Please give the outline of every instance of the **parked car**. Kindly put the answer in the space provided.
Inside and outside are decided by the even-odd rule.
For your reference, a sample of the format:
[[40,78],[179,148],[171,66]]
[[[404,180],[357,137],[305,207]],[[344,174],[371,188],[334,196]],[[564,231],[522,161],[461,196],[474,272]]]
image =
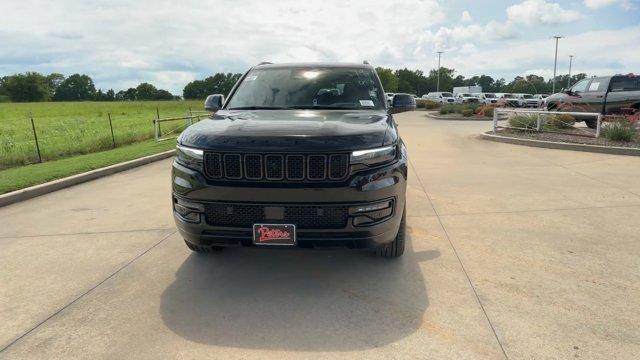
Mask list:
[[407,150],[400,136],[393,114],[416,108],[411,95],[396,94],[391,108],[386,105],[386,96],[374,68],[367,64],[334,64],[328,63],[274,64],[265,63],[253,67],[243,75],[225,100],[222,94],[213,95],[206,106],[215,114],[189,127],[179,136],[172,171],[172,200],[175,223],[188,248],[196,252],[218,251],[228,246],[285,247],[313,248],[327,246],[375,250],[379,256],[390,258],[402,256],[405,245],[405,198],[408,171]]
[[387,105],[390,106],[391,106],[393,99],[393,98],[395,95],[395,93],[385,93]]
[[456,102],[461,104],[474,103],[478,103],[480,102],[479,98],[469,93],[461,93],[456,96]]
[[492,93],[480,93],[476,94],[471,94],[478,98],[480,102],[485,104],[486,105],[496,104],[498,101],[496,94]]
[[534,98],[534,96],[530,94],[514,94],[518,100],[519,106],[518,104],[519,107],[534,108],[538,107],[538,99]]
[[509,93],[505,93],[501,95],[500,100],[505,106],[510,107],[519,107],[520,105],[520,100],[517,96],[516,94]]
[[538,102],[538,107],[542,107],[544,104],[545,99],[550,95],[547,94],[534,94],[533,96]]
[[[640,77],[632,74],[626,75],[618,75],[597,77],[580,80],[569,89],[563,91],[549,96],[546,100],[546,108],[550,110],[579,112],[591,112],[600,113],[605,115],[614,114],[620,114],[633,111],[640,111]],[[591,128],[595,128],[597,124],[597,120],[592,117],[578,116],[576,120],[583,121]]]
[[416,104],[415,95],[409,94],[400,93],[396,93],[394,96],[394,100],[391,106],[391,107],[398,106],[399,106],[406,109],[402,111],[412,111],[416,109]]
[[422,98],[425,99],[434,101],[443,104],[449,103],[452,104],[456,102],[456,100],[452,93],[446,92],[430,92],[426,95],[423,95]]

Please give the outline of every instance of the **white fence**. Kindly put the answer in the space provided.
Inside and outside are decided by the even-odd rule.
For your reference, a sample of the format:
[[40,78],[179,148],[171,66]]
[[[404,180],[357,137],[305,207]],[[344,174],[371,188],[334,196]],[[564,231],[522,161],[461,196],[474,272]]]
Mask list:
[[[565,112],[530,109],[495,108],[493,115],[493,131],[494,135],[500,127],[504,129],[531,130],[541,132],[552,132],[554,131],[545,130],[544,125],[549,116],[564,115],[578,116],[583,118],[586,117],[595,117],[597,122],[595,134],[591,131],[585,129],[573,128],[582,132],[586,136],[599,138],[601,130],[603,117],[601,113],[578,112]],[[515,115],[519,115],[536,116],[536,127],[520,127],[500,124],[499,121],[507,120],[511,119]],[[574,125],[566,123],[567,127]],[[554,121],[561,121],[557,119]]]

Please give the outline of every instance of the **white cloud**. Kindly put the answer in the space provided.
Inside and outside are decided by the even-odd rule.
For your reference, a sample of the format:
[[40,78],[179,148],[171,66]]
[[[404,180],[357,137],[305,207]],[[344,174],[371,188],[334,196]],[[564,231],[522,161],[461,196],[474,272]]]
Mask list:
[[523,24],[528,26],[561,24],[575,21],[580,19],[584,16],[577,11],[564,9],[557,3],[552,3],[541,0],[527,0],[522,3],[510,6],[506,9],[508,20],[515,24]]
[[615,4],[619,5],[625,9],[633,9],[633,6],[629,0],[584,0],[583,2],[586,7],[593,9],[598,9],[609,6]]
[[[241,72],[261,61],[370,61],[373,65],[397,68],[407,67],[427,71],[435,66],[435,50],[445,50],[443,65],[454,68],[466,75],[488,74],[499,77],[552,68],[553,43],[544,31],[560,23],[577,19],[580,15],[557,4],[540,0],[528,0],[507,9],[491,8],[494,19],[481,24],[463,12],[459,20],[456,14],[447,24],[443,10],[436,0],[404,0],[401,5],[388,0],[372,0],[366,5],[338,0],[309,0],[302,5],[296,0],[286,0],[268,3],[261,0],[183,0],[178,2],[166,0],[118,0],[91,2],[76,0],[59,0],[54,3],[35,0],[21,0],[2,4],[3,25],[0,29],[0,75],[26,71],[84,73],[91,75],[99,87],[121,89],[146,81],[180,95],[186,82],[221,71]],[[640,43],[640,27],[584,33],[561,40],[561,54],[570,49],[576,56],[576,68],[590,73],[631,72],[640,69],[638,49],[628,44]],[[607,51],[601,51],[601,44],[607,44]]]
[[469,12],[465,10],[462,14],[460,20],[460,22],[465,23],[469,23],[473,21],[472,17]]
[[[570,36],[560,40],[558,56],[558,74],[566,73],[568,69],[568,54],[574,54],[572,73],[584,72],[590,75],[600,75],[635,72],[640,68],[640,47],[629,46],[629,44],[640,43],[640,25],[614,30],[592,31]],[[514,42],[506,46],[497,47],[489,49],[480,49],[476,52],[447,57],[446,66],[458,69],[465,69],[461,72],[466,75],[489,74],[509,74],[509,76],[535,74],[550,77],[553,71],[554,51],[555,43],[553,39],[542,39],[524,43]],[[607,51],[602,51],[600,44],[607,44]]]
[[[420,38],[429,28],[443,23],[445,16],[437,0],[404,0],[402,6],[386,0],[371,0],[367,4],[334,0],[311,0],[301,4],[296,0],[269,2],[258,0],[229,1],[207,0],[157,1],[153,0],[84,2],[79,0],[63,0],[52,2],[21,0],[2,4],[3,23],[0,29],[0,74],[29,70],[56,71],[67,73],[84,72],[102,80],[98,85],[118,88],[128,85],[131,77],[153,81],[156,73],[170,71],[183,74],[195,74],[199,77],[221,71],[239,72],[261,61],[361,61],[366,59],[376,63],[381,60],[388,64],[397,64],[419,52],[433,51],[428,41]],[[173,76],[162,80],[173,92],[181,93],[185,77]]]

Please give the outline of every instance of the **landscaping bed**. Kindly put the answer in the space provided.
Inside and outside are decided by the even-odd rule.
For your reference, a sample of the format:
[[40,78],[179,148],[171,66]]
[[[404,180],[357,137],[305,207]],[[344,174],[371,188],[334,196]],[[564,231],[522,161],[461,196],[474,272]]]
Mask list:
[[546,141],[571,143],[576,144],[597,145],[602,146],[619,147],[640,148],[640,139],[636,137],[633,141],[629,142],[623,141],[616,141],[610,140],[604,137],[597,138],[584,136],[584,130],[572,129],[567,129],[562,133],[539,132],[531,130],[505,129],[499,129],[496,133],[496,135],[505,136],[523,139]]

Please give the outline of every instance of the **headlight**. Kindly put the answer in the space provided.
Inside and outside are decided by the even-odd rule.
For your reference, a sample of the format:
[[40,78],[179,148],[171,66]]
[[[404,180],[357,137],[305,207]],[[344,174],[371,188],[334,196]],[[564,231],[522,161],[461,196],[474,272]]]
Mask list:
[[396,158],[396,145],[391,146],[373,149],[352,151],[350,160],[351,164],[357,164],[355,163],[370,165],[374,165],[382,163],[391,161]]
[[176,158],[177,162],[185,166],[194,170],[202,171],[203,167],[203,150],[186,147],[177,144],[176,153]]

